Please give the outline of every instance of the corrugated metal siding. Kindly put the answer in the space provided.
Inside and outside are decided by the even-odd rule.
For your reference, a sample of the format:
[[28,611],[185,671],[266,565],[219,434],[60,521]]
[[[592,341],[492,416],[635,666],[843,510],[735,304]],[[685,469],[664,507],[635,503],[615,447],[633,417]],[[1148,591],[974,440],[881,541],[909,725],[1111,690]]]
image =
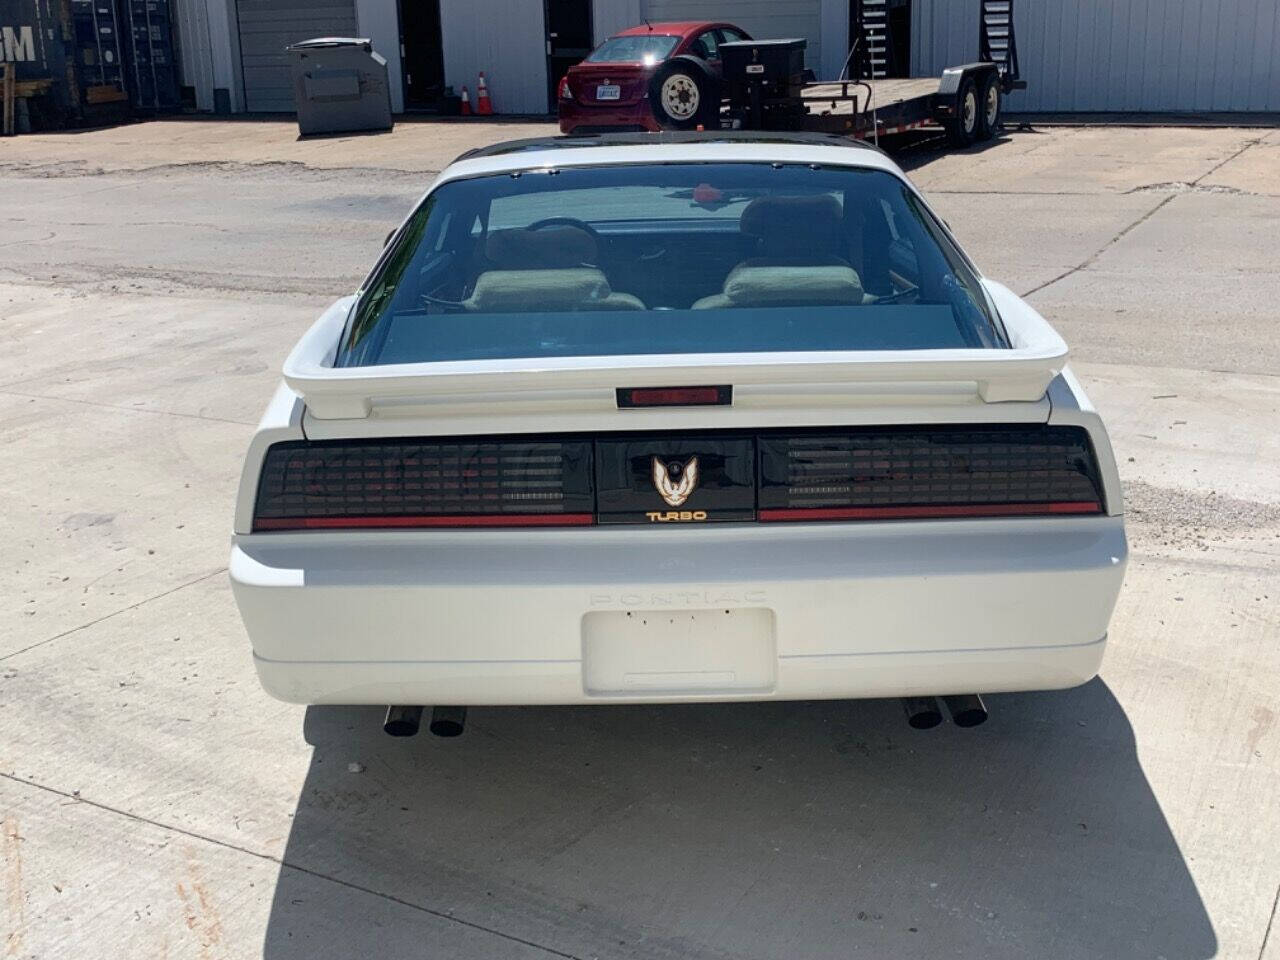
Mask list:
[[641,0],[593,0],[592,9],[592,18],[593,38],[596,45],[623,29],[641,23]]
[[214,107],[212,49],[206,0],[174,0],[173,5],[175,25],[177,30],[182,84],[194,88],[197,110],[212,111]]
[[403,68],[400,53],[400,28],[399,11],[395,0],[354,0],[357,36],[370,39],[374,50],[386,59],[393,112],[400,113],[404,109],[403,86]]
[[[1010,95],[1006,109],[1017,111],[1280,111],[1280,4],[1275,0],[1054,0],[1015,0],[1015,22],[1022,73],[1030,88]],[[977,55],[979,3],[953,0],[914,0],[912,51],[914,72],[925,76],[940,72],[943,67],[974,60]]]
[[288,58],[283,49],[288,45],[306,39],[329,36],[354,36],[356,28],[354,0],[318,0],[302,6],[298,0],[237,0],[241,60],[247,110],[251,112],[292,112],[296,110]]
[[441,0],[441,24],[444,48],[445,81],[459,93],[465,84],[475,105],[477,72],[484,70],[495,110],[500,113],[546,113],[548,109],[544,12],[541,0],[523,0],[513,3],[502,0]]
[[816,68],[821,47],[821,0],[641,0],[642,15],[653,21],[664,20],[722,20],[739,25],[756,38],[786,38],[801,37],[807,39],[806,62]]
[[[913,0],[911,18],[911,73],[916,76],[929,76],[940,73],[944,67],[976,60],[979,19],[979,2],[957,2],[953,0]],[[1015,1],[1015,29],[1021,31],[1023,14],[1020,8],[1028,0]],[[1019,32],[1019,50],[1021,55],[1027,43]]]

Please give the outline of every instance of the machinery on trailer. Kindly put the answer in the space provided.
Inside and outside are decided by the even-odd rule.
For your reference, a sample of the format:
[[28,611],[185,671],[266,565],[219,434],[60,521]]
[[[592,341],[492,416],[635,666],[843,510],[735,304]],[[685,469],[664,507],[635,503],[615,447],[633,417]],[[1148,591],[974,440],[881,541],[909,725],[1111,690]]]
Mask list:
[[705,128],[713,125],[752,130],[802,130],[842,134],[864,140],[934,125],[943,127],[954,145],[963,146],[992,137],[998,129],[1004,95],[1027,84],[1020,79],[1013,24],[1013,0],[982,0],[978,61],[946,68],[939,77],[891,78],[880,75],[883,53],[875,26],[868,25],[841,72],[843,76],[860,56],[866,77],[817,82],[804,67],[804,39],[744,40],[719,44],[723,78],[719,96],[713,96],[708,73],[681,65],[682,57],[673,57],[659,72],[667,78],[687,69],[691,88],[703,83],[709,86],[700,96],[705,103],[721,103],[718,115],[709,110],[702,115],[675,120],[655,104],[655,114],[663,127],[679,129]]

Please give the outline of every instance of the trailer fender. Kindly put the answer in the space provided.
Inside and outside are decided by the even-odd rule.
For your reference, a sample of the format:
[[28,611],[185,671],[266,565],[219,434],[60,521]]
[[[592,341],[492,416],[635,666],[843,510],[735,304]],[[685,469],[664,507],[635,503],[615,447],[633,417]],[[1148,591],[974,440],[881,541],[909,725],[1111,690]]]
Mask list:
[[988,76],[998,70],[997,64],[990,62],[977,62],[943,69],[935,102],[935,120],[950,119],[956,117],[957,103],[957,95],[965,79],[972,78],[976,87],[980,89]]

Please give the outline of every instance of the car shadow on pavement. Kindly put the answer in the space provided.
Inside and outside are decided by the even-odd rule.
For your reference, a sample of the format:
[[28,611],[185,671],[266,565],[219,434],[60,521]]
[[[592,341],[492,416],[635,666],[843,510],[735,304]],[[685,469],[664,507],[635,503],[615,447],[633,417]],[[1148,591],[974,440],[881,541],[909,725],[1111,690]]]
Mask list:
[[1011,143],[1014,136],[1023,135],[1035,131],[1002,129],[993,139],[977,142],[965,148],[956,148],[949,143],[945,134],[936,130],[927,130],[898,135],[891,138],[882,138],[881,145],[895,162],[907,173],[929,164],[948,154],[963,154],[975,156]]
[[909,730],[897,701],[472,709],[466,734],[459,739],[392,739],[381,733],[379,708],[310,708],[304,734],[315,750],[280,871],[264,947],[269,960],[385,956],[513,957],[520,956],[734,957],[959,956],[1202,960],[1216,955],[1216,936],[1187,866],[1140,766],[1131,725],[1107,685],[1098,679],[1070,692],[990,696],[991,720],[979,729]]

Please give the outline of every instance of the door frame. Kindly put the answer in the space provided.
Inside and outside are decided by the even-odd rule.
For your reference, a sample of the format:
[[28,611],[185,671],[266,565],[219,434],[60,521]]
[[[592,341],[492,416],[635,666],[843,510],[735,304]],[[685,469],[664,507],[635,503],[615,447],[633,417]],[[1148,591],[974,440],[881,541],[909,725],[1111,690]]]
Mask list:
[[[404,10],[405,0],[396,0],[396,14],[397,40],[399,47],[399,55],[401,94],[403,109],[405,113],[420,113],[435,114],[440,112],[439,107],[426,106],[419,102],[410,100],[410,85],[408,77],[408,60],[406,54],[406,37],[404,31]],[[435,9],[437,21],[437,33],[440,38],[441,81],[442,91],[446,85],[444,65],[443,0],[437,0]]]
[[[548,94],[548,113],[555,115],[558,111],[558,78],[554,77],[551,50],[549,0],[542,0],[544,65]],[[580,0],[585,6],[587,17],[588,50],[594,49],[594,0]]]

